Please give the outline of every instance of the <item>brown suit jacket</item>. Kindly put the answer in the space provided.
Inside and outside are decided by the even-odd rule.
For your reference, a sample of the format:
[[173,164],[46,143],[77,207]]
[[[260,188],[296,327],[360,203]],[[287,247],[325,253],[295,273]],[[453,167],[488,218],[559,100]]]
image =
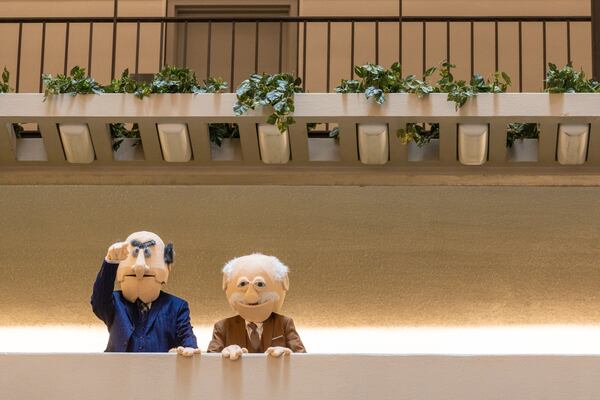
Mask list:
[[[266,351],[269,347],[280,346],[289,348],[294,352],[305,353],[306,351],[302,342],[296,330],[292,319],[288,317],[274,313],[263,323],[263,330],[261,340],[261,347],[260,352]],[[238,315],[217,322],[214,326],[213,335],[212,339],[208,347],[208,352],[220,352],[227,346],[236,344],[247,349],[252,352],[245,324],[245,320]]]

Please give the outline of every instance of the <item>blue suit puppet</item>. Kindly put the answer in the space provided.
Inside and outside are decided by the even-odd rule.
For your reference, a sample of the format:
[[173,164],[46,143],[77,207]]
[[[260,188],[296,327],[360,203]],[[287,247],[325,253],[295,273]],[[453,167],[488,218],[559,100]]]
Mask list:
[[[109,331],[109,340],[105,352],[167,352],[171,349],[180,347],[197,349],[197,341],[192,329],[188,304],[185,300],[164,292],[157,288],[157,297],[147,304],[142,302],[140,297],[133,302],[128,300],[122,291],[114,291],[114,285],[119,267],[119,263],[109,259],[103,262],[94,284],[91,300],[93,311],[106,325]],[[133,233],[127,241],[131,246],[126,243],[116,244],[112,246],[122,245],[134,249],[128,257],[137,260],[132,262],[130,267],[125,260],[127,270],[134,271],[138,269],[139,280],[156,277],[153,275],[144,275],[142,269],[145,268],[147,274],[151,274],[149,267],[141,254],[148,256],[151,252],[145,248],[152,248],[156,243],[152,244],[153,240],[142,243],[138,240],[130,240]],[[135,274],[131,273],[120,279],[122,288],[131,288],[122,279],[131,278],[130,282],[135,282]],[[165,255],[169,250],[169,245],[165,248]],[[133,300],[129,290],[128,299]],[[172,255],[172,246],[170,250]]]

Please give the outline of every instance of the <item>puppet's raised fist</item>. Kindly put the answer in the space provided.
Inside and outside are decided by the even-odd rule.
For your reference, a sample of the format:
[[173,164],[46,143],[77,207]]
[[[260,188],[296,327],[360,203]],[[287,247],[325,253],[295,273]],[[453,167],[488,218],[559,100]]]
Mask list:
[[228,358],[231,360],[236,360],[241,357],[243,353],[248,353],[248,350],[245,348],[243,348],[238,345],[231,345],[224,348],[221,353],[224,358]]
[[117,242],[110,246],[105,257],[106,261],[113,262],[119,262],[124,260],[128,257],[129,253],[128,247],[129,243],[127,242]]
[[292,354],[292,350],[286,347],[276,346],[274,347],[269,347],[265,352],[265,354],[276,357],[280,357],[282,355],[288,355]]

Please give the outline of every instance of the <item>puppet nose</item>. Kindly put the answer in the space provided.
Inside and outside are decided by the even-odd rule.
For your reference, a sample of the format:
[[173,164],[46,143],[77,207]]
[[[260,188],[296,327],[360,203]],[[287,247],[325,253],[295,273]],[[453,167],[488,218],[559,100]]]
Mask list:
[[253,285],[249,285],[249,287],[246,291],[244,295],[244,299],[246,303],[251,303],[249,304],[257,303],[259,299],[259,296]]
[[137,279],[141,280],[144,276],[144,275],[149,269],[146,265],[144,253],[143,251],[140,251],[137,257],[134,265],[133,268],[132,268],[135,274]]

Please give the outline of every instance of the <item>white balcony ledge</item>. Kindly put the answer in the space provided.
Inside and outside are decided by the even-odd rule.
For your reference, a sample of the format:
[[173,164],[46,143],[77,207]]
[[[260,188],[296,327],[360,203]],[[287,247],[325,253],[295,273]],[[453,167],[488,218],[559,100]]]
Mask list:
[[[238,184],[397,185],[410,184],[491,185],[600,185],[600,94],[556,94],[534,93],[482,94],[457,111],[442,93],[421,98],[406,94],[390,94],[382,107],[367,99],[361,94],[296,94],[295,124],[289,129],[291,158],[285,165],[266,165],[261,161],[256,126],[264,121],[270,110],[259,110],[235,117],[232,109],[236,97],[232,94],[178,94],[154,95],[143,100],[124,94],[82,95],[59,95],[42,102],[42,94],[5,94],[0,96],[0,127],[6,127],[6,134],[0,133],[0,184],[49,184]],[[412,122],[440,123],[439,157],[432,161],[409,162],[409,146],[402,144],[394,132]],[[506,125],[514,122],[538,123],[540,127],[537,162],[510,162],[506,145]],[[363,123],[388,125],[389,160],[383,165],[363,165],[360,160],[357,142],[357,125]],[[144,152],[144,161],[126,162],[116,160],[112,151],[108,124],[116,122],[134,122],[139,124]],[[311,122],[337,123],[340,131],[338,161],[310,161],[306,124]],[[91,163],[84,165],[67,163],[57,124],[87,124],[92,140],[95,157]],[[461,165],[458,158],[458,124],[488,124],[489,132],[484,165],[472,166]],[[37,122],[44,142],[47,161],[18,161],[16,149],[9,136],[10,123]],[[157,123],[180,123],[188,126],[192,157],[189,162],[166,163],[157,132]],[[208,137],[208,123],[238,123],[240,130],[241,160],[219,161],[211,159],[211,147]],[[559,127],[565,124],[590,126],[582,165],[560,165],[556,158]]]
[[191,360],[167,354],[0,354],[0,392],[2,400],[39,399],[49,400],[78,399],[91,400],[113,398],[148,400],[157,399],[190,399],[265,400],[364,399],[387,400],[408,398],[415,400],[492,400],[519,399],[574,400],[599,398],[600,356],[431,356],[369,355],[341,355],[295,354],[288,358],[275,359],[260,355],[247,355],[235,362],[224,360],[217,354],[204,354]]

